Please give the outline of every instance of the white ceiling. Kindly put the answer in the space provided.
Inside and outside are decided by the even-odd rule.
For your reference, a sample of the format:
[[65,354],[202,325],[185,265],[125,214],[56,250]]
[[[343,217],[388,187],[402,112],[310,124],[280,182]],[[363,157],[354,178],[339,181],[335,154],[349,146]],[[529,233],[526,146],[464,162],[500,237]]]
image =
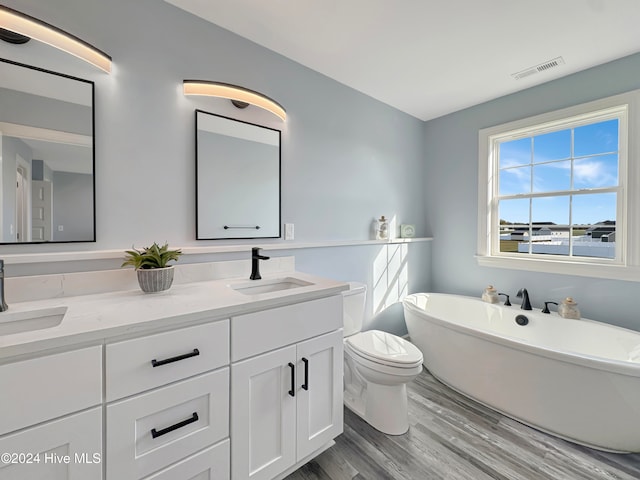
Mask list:
[[[434,118],[640,51],[640,0],[270,0],[165,0],[175,5],[422,120]],[[556,58],[563,57],[564,65],[516,81],[511,75]]]

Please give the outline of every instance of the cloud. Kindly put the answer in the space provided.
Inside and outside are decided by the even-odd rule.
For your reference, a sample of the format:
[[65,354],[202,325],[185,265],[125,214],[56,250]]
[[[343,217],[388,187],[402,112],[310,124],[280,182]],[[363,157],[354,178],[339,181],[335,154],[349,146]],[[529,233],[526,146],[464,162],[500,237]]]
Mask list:
[[530,154],[524,153],[517,154],[511,153],[507,156],[500,157],[500,169],[510,169],[514,167],[518,167],[527,166],[531,163],[531,159]]
[[575,179],[574,184],[580,184],[589,187],[599,187],[616,185],[617,181],[617,176],[612,173],[612,168],[603,161],[593,160],[576,160],[573,169]]
[[[596,187],[615,186],[617,183],[617,169],[605,160],[589,159],[578,159],[573,162],[574,188],[585,188]],[[549,167],[567,171],[572,167],[569,161],[562,161],[555,163],[544,164]]]

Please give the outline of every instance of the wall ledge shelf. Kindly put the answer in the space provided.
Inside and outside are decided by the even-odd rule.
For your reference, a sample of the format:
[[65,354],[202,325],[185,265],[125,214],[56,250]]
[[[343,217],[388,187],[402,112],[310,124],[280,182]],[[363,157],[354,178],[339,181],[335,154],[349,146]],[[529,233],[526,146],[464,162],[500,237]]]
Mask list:
[[[280,241],[276,243],[269,243],[266,238],[263,243],[258,239],[252,240],[252,244],[236,244],[175,247],[181,249],[184,255],[218,254],[223,253],[250,252],[251,248],[258,246],[266,251],[340,247],[375,245],[391,245],[424,242],[432,241],[433,237],[417,237],[415,238],[397,238],[389,240],[348,240],[304,242]],[[124,247],[119,249],[85,251],[51,252],[16,254],[8,254],[0,256],[8,264],[29,264],[72,261],[84,261],[114,259],[124,259],[124,251],[132,247]]]

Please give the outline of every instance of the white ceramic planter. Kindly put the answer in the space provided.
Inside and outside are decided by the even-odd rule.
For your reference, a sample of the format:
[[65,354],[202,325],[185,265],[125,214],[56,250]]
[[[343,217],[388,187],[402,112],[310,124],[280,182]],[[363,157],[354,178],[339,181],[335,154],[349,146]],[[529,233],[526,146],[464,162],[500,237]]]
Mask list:
[[137,276],[140,287],[145,293],[153,293],[163,291],[169,289],[172,284],[174,276],[174,266],[169,266],[164,268],[150,269],[136,269]]

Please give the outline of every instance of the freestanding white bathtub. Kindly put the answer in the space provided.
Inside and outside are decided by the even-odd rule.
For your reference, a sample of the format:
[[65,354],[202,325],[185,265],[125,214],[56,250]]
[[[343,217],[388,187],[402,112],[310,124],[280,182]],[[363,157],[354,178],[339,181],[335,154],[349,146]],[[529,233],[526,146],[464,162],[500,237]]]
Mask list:
[[[510,307],[482,302],[479,298],[433,293],[419,293],[406,296],[403,302],[406,322],[411,341],[422,351],[426,368],[439,380],[461,393],[519,421],[556,436],[597,449],[618,452],[640,452],[640,333],[590,320],[573,320],[562,318],[556,313],[542,314],[540,310],[525,311],[515,304]],[[526,315],[528,325],[518,325],[514,319],[519,315]]]

